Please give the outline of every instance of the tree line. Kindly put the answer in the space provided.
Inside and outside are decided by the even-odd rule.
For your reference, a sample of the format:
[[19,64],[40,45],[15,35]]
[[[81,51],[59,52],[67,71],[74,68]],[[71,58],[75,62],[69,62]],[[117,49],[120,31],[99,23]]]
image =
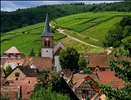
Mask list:
[[5,11],[1,11],[1,33],[2,33],[15,29],[34,24],[41,22],[44,22],[45,18],[45,14],[48,12],[51,20],[61,17],[66,16],[73,14],[82,13],[91,12],[108,11],[128,12],[130,12],[131,10],[131,2],[117,2],[113,3],[109,3],[93,4],[89,4],[87,5],[83,3],[69,4],[65,4],[57,5],[59,4],[53,5],[46,5],[29,8],[23,9],[18,9],[15,11],[9,12]]

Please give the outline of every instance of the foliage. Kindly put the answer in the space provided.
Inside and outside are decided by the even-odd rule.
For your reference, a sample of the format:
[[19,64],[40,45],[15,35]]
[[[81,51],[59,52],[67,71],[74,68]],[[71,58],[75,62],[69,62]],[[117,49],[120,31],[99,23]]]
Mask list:
[[[106,35],[109,28],[114,24],[120,21],[123,15],[129,15],[129,13],[121,12],[98,12],[96,13],[84,13],[70,16],[61,18],[59,18],[58,23],[57,21],[56,25],[60,23],[61,21],[63,24],[63,25],[67,23],[69,25],[73,23],[74,20],[78,18],[79,19],[75,21],[78,22],[84,19],[85,20],[92,19],[93,16],[93,18],[97,17],[97,20],[102,21],[98,19],[102,17],[100,16],[103,15],[102,19],[103,18],[106,19],[106,16],[110,16],[115,17],[96,25],[91,27],[80,33],[75,32],[76,34],[75,33],[74,35],[74,31],[68,30],[68,32],[65,28],[65,33],[73,37],[81,40],[86,42],[100,47],[101,48],[94,48],[84,44],[71,39],[67,37],[60,40],[66,47],[72,47],[72,46],[77,49],[79,53],[103,53],[104,51],[104,49],[100,46],[102,46],[102,42],[104,39],[105,35]],[[43,23],[44,22],[33,25],[31,25],[14,30],[3,34],[1,38],[1,46],[2,46],[1,50],[1,54],[12,46],[12,45],[15,46],[21,51],[26,55],[24,56],[29,56],[29,52],[31,49],[33,47],[35,51],[36,55],[38,55],[41,41],[40,40],[40,35],[43,31],[44,25]],[[54,33],[54,39],[58,37],[60,38],[57,39],[59,39],[64,36],[63,34],[59,33],[55,32],[57,33]],[[58,40],[54,40],[54,45],[55,45]],[[94,18],[94,23],[96,20]],[[72,20],[67,20],[67,19],[71,19]],[[87,23],[89,23],[89,24],[93,21]],[[126,27],[124,28],[128,28],[130,27]],[[124,32],[127,33],[127,31]],[[63,22],[66,21],[65,23]],[[54,19],[53,21],[55,21]],[[125,40],[127,40],[126,38]],[[63,19],[65,20],[62,20]],[[69,23],[70,21],[70,24]],[[60,37],[59,36],[60,34]]]
[[108,47],[111,46],[116,47],[120,46],[123,42],[123,39],[128,36],[131,36],[131,16],[124,16],[126,17],[122,17],[124,18],[116,25],[108,31],[108,33],[105,38],[104,46]]
[[67,47],[66,49],[62,50],[61,54],[60,52],[59,60],[61,65],[63,69],[68,68],[66,69],[77,70],[79,69],[78,64],[80,54],[77,52],[77,50],[71,47]]
[[5,70],[6,76],[8,76],[11,72],[13,70],[11,66],[9,65],[8,65]]
[[3,94],[2,96],[0,92],[0,96],[1,100],[10,100],[10,97],[7,95],[9,94],[7,94],[3,96]]
[[59,93],[52,91],[51,87],[46,88],[48,89],[44,89],[42,88],[37,91],[31,96],[30,100],[70,100],[69,96],[66,94]]
[[58,98],[56,99],[61,100],[63,98],[64,100],[68,99],[67,100],[69,99],[69,96],[65,94],[67,93],[64,92],[67,92],[63,89],[62,84],[63,86],[60,75],[61,74],[53,73],[49,70],[43,70],[43,72],[41,72],[38,76],[39,83],[35,84],[34,90],[32,91],[31,100],[37,99],[36,98],[40,100],[44,98],[44,100],[54,100],[54,98]]
[[80,4],[70,4],[52,5],[46,5],[35,7],[24,9],[17,9],[16,11],[10,12],[1,11],[1,31],[2,33],[5,32],[15,29],[25,26],[35,24],[44,21],[45,17],[45,16],[48,10],[49,15],[51,15],[50,18],[51,20],[56,18],[65,16],[79,13],[92,12],[109,11],[113,11],[126,12],[130,12],[131,10],[131,6],[130,8],[131,2],[117,2],[115,3],[110,3],[92,4],[88,5]]
[[54,36],[54,40],[59,40],[67,37],[67,36],[61,33],[55,33]]
[[[125,86],[121,89],[112,89],[111,86],[104,86],[102,85],[100,86],[102,91],[109,99],[110,100],[131,100],[131,62],[126,60],[117,60],[111,59],[110,62],[110,66],[111,70],[115,71],[115,75],[119,78],[121,78],[124,82],[125,80]],[[131,48],[129,49],[127,50],[130,50]],[[130,55],[129,57],[131,57]]]
[[78,65],[80,70],[85,69],[87,66],[87,59],[85,57],[81,56],[79,58]]
[[30,52],[29,56],[35,56],[35,52],[33,47]]

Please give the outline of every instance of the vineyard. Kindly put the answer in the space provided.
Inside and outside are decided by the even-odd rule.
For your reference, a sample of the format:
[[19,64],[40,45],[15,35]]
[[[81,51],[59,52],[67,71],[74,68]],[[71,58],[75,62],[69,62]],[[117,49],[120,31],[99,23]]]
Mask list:
[[[75,14],[73,15],[63,17],[50,21],[53,26],[58,27],[54,29],[51,26],[51,30],[55,30],[53,31],[54,35],[54,46],[58,41],[62,41],[63,44],[67,47],[72,47],[76,48],[79,52],[80,53],[104,53],[104,49],[102,45],[102,43],[106,34],[107,34],[109,28],[110,28],[121,20],[123,16],[128,15],[129,15],[129,13],[115,12],[101,12],[97,13],[90,12],[88,13]],[[38,51],[39,53],[41,47],[40,40],[40,36],[41,34],[44,30],[44,20],[43,22],[36,24],[28,26],[14,30],[10,31],[11,32],[2,33],[1,38],[1,46],[2,46],[1,50],[1,54],[12,46],[15,46],[20,50],[27,56],[32,48],[34,48],[35,51],[38,55]],[[99,46],[101,48],[94,48],[76,41],[68,38],[66,35],[60,33],[56,30],[57,28],[62,28],[66,34],[83,41],[89,43],[93,45]]]

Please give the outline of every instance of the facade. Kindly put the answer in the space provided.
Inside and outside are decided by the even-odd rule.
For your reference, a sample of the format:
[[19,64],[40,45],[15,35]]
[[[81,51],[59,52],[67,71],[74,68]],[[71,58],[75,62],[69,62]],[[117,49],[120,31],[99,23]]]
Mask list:
[[54,62],[54,69],[57,73],[58,72],[62,70],[59,60],[60,51],[65,48],[63,44],[59,41],[55,47],[54,46],[53,52],[53,56],[54,60],[53,58]]

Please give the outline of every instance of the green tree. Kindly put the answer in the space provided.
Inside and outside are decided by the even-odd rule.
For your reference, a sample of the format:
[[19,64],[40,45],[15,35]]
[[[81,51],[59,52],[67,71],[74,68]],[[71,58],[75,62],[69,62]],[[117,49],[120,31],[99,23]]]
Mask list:
[[42,88],[37,91],[31,96],[30,100],[70,100],[69,96],[66,94],[59,93],[52,91],[51,87],[46,88],[48,89],[42,89]]
[[80,56],[79,58],[78,65],[80,70],[82,70],[86,68],[87,66],[87,59],[84,57]]
[[68,68],[72,70],[78,70],[79,69],[78,64],[80,54],[77,52],[77,50],[71,47],[67,47],[66,49],[62,50],[61,54],[60,52],[59,60],[61,65],[63,69]]
[[103,43],[105,47],[107,47],[111,46],[116,47],[120,46],[123,42],[123,39],[127,37],[127,36],[131,36],[131,16],[127,16],[123,17],[121,21],[117,24],[115,25],[110,29],[109,30],[106,36],[105,37],[105,41]]
[[[106,86],[100,85],[102,92],[107,96],[109,100],[131,100],[131,61],[123,60],[117,60],[111,59],[110,61],[110,65],[109,63],[111,70],[115,71],[115,76],[118,76],[116,77],[123,79],[121,80],[125,81],[125,86],[121,89],[112,89],[111,86]],[[131,46],[129,46],[126,48],[124,49],[131,50]],[[130,53],[131,53],[130,51],[129,53]],[[131,55],[131,54],[130,54],[128,55]],[[130,58],[131,56],[129,56]]]
[[6,76],[8,76],[11,72],[13,70],[11,66],[9,65],[8,65],[5,70]]
[[35,56],[35,52],[33,47],[30,52],[29,56]]

